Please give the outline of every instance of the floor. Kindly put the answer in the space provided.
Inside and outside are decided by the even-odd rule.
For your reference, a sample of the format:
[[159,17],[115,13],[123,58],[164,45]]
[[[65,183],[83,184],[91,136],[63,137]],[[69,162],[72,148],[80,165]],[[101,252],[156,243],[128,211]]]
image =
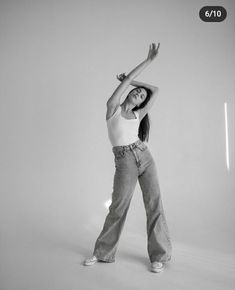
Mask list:
[[235,289],[235,257],[229,254],[214,251],[210,249],[202,249],[178,242],[173,240],[173,254],[172,261],[166,265],[165,270],[161,273],[151,273],[147,254],[145,237],[131,233],[125,233],[120,240],[115,263],[104,263],[100,262],[92,266],[82,266],[83,260],[91,254],[95,236],[85,230],[83,232],[88,234],[81,235],[82,225],[78,232],[73,228],[66,227],[62,230],[57,228],[50,228],[43,225],[20,226],[13,231],[2,229],[0,247],[1,251],[0,290],[76,290],[85,290],[89,289],[100,290],[141,289],[188,290],[205,289],[222,290]]

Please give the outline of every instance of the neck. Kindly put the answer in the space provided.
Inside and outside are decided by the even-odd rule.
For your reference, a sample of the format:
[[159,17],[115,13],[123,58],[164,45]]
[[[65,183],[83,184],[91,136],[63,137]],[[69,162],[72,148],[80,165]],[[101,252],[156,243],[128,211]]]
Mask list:
[[126,101],[124,101],[124,103],[120,106],[122,106],[124,111],[128,113],[129,112],[136,106]]

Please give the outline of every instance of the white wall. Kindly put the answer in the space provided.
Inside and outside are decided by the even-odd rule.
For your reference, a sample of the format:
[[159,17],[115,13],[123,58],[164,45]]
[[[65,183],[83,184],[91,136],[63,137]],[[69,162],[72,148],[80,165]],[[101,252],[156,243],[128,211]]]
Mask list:
[[[0,9],[1,73],[0,83],[1,173],[0,217],[2,221],[2,232],[8,235],[13,234],[17,235],[25,228],[47,227],[56,231],[81,231],[82,235],[91,234],[91,248],[102,227],[107,211],[104,207],[104,202],[111,197],[114,169],[114,162],[105,124],[106,102],[118,84],[116,73],[128,72],[147,56],[148,46],[151,42],[161,42],[159,56],[137,79],[158,85],[160,92],[157,102],[150,112],[151,124],[149,147],[156,161],[165,210],[173,240],[234,253],[234,179],[234,115],[235,32],[234,1],[216,1],[228,10],[228,18],[222,23],[204,23],[197,14],[206,1],[107,1],[74,1],[63,1],[1,1]],[[133,231],[145,236],[145,215],[140,188],[137,186],[123,234]],[[228,113],[230,160],[230,171],[226,169],[225,149],[224,102],[228,103]],[[206,5],[214,5],[214,1],[207,1]]]

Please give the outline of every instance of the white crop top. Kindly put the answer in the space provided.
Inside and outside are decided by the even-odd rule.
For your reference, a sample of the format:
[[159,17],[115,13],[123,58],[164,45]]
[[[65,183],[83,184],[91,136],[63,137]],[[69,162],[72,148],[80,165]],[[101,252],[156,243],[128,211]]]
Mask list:
[[135,119],[128,119],[124,118],[121,114],[121,106],[118,106],[118,108],[112,116],[107,120],[106,120],[108,131],[108,135],[112,146],[123,146],[128,145],[135,142],[139,139],[138,135],[139,123],[139,115],[137,111],[133,111],[136,117]]

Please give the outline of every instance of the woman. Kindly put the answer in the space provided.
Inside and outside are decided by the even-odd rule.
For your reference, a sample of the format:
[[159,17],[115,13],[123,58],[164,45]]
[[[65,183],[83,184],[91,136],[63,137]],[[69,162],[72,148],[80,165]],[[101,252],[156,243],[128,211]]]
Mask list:
[[[142,191],[147,219],[148,252],[151,264],[151,271],[156,272],[161,272],[164,268],[164,263],[171,259],[172,246],[166,221],[163,208],[155,163],[149,149],[144,141],[149,139],[149,123],[148,112],[153,105],[158,95],[158,88],[149,84],[133,81],[155,58],[159,52],[160,42],[157,47],[154,43],[150,45],[147,58],[142,62],[127,75],[123,74],[116,76],[121,82],[107,102],[107,109],[106,118],[108,133],[115,159],[115,172],[113,185],[112,202],[102,230],[96,241],[92,257],[85,260],[84,265],[92,265],[99,261],[114,262],[119,239],[126,217],[132,196],[138,179]],[[130,85],[136,86],[128,94],[124,102],[120,105],[120,98]]]

